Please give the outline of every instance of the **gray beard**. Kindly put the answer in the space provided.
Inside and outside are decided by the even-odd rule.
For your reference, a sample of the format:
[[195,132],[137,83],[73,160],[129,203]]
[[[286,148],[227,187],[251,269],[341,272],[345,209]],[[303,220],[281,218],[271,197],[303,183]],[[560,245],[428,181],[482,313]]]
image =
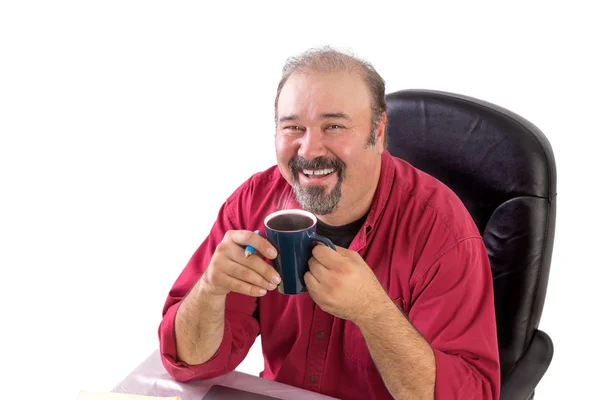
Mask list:
[[296,200],[303,209],[317,215],[323,215],[330,214],[338,208],[342,193],[341,194],[342,177],[338,174],[338,181],[330,193],[326,193],[326,187],[321,185],[312,185],[302,186],[299,182],[295,173],[293,176],[293,188]]

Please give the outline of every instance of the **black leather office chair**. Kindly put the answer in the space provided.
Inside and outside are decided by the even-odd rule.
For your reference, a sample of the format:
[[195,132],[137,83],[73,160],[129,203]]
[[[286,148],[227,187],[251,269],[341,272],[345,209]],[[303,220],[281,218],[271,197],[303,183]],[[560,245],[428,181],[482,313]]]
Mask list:
[[492,267],[502,381],[501,399],[511,400],[532,399],[537,385],[549,366],[553,355],[553,345],[549,336],[538,328],[544,304],[553,248],[556,208],[556,170],[553,152],[549,142],[542,132],[529,121],[510,111],[484,101],[457,94],[425,90],[404,90],[387,95],[389,152],[446,183],[461,199],[477,224],[486,246]]

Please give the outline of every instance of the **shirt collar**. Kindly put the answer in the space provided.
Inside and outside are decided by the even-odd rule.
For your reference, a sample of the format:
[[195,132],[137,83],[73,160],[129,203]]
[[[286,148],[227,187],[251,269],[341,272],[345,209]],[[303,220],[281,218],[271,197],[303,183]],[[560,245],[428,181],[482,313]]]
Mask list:
[[[393,159],[389,151],[385,150],[382,155],[381,160],[381,169],[378,183],[371,205],[370,210],[363,226],[356,237],[351,248],[357,250],[363,247],[366,242],[366,236],[371,230],[383,212],[390,196],[391,191],[395,175],[395,170],[393,166]],[[300,205],[296,201],[293,192],[293,188],[289,185],[289,190],[284,201],[284,208],[294,208],[301,209]]]
[[382,153],[381,168],[378,184],[372,201],[370,210],[366,220],[362,228],[357,235],[352,246],[351,246],[354,250],[358,250],[364,246],[366,242],[366,235],[371,231],[382,214],[386,206],[391,193],[391,191],[395,175],[395,170],[393,167],[393,160],[391,154],[386,150]]

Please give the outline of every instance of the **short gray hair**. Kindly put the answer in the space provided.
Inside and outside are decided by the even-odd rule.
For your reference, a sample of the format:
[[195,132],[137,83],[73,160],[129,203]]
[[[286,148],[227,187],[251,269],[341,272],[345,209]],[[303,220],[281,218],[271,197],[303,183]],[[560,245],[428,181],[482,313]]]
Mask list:
[[[383,113],[387,111],[387,107],[385,97],[385,81],[370,63],[355,56],[349,53],[336,50],[328,46],[310,49],[299,55],[287,59],[282,71],[282,76],[278,85],[275,101],[275,121],[277,124],[278,104],[279,97],[283,87],[291,75],[295,72],[307,73],[310,72],[317,72],[328,73],[342,71],[357,72],[361,75],[368,87],[371,97],[371,135],[367,144],[371,146],[376,143],[375,132],[376,128],[380,121]],[[384,145],[387,149],[387,134],[386,132]]]

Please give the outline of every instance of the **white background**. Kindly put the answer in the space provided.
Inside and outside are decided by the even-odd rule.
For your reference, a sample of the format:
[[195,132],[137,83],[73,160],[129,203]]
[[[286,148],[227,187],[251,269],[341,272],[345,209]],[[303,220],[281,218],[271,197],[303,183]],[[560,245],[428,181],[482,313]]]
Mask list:
[[[0,397],[26,392],[26,398],[74,399],[80,389],[109,391],[157,347],[157,332],[162,306],[170,287],[211,226],[222,201],[247,177],[274,164],[273,98],[284,59],[315,45],[331,44],[370,60],[387,81],[387,92],[408,88],[440,89],[474,96],[509,108],[534,122],[551,139],[558,167],[558,213],[553,262],[541,328],[550,334],[555,344],[554,361],[537,389],[539,399],[588,398],[597,393],[598,279],[597,189],[599,64],[597,60],[600,30],[590,6],[572,1],[560,8],[546,3],[500,2],[487,6],[462,2],[365,2],[355,6],[346,2],[298,1],[259,6],[257,2],[185,2],[127,1],[4,1],[0,7],[0,247],[1,353]],[[259,344],[238,369],[255,374],[263,368]]]

